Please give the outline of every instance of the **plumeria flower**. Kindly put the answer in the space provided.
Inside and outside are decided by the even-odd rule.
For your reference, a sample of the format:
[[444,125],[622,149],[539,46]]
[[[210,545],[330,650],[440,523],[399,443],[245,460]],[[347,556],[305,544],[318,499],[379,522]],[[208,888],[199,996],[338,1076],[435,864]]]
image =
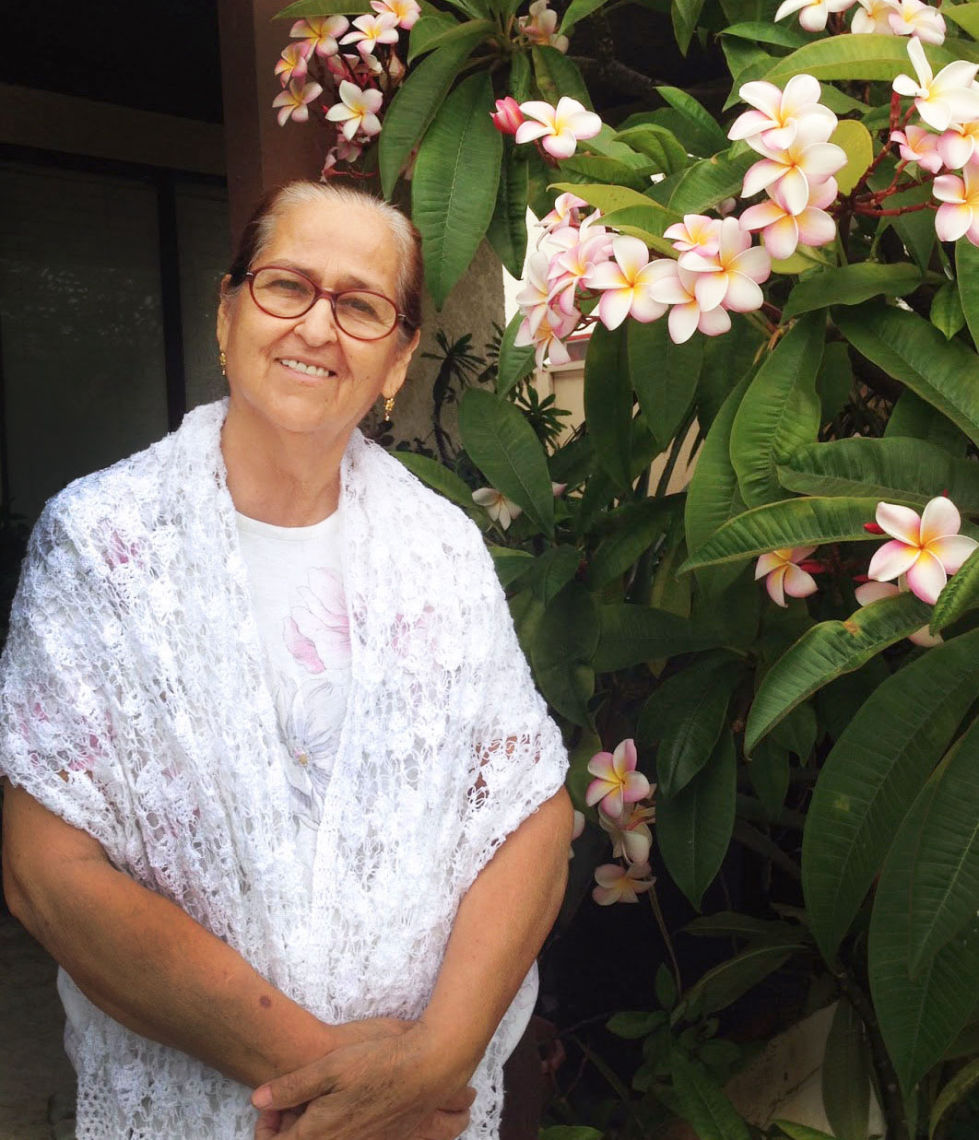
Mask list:
[[359,158],[363,150],[362,146],[353,143],[346,139],[344,135],[340,133],[334,146],[330,148],[324,161],[322,172],[323,177],[329,177],[331,172],[338,162],[353,163]]
[[765,300],[759,285],[767,280],[771,271],[771,257],[761,246],[752,246],[750,233],[743,228],[739,219],[731,217],[720,221],[718,253],[710,258],[695,252],[681,253],[678,263],[682,268],[698,275],[694,288],[697,300],[702,310],[710,310],[720,305],[735,312],[747,312],[757,310]]
[[340,14],[332,16],[302,19],[293,24],[289,33],[291,38],[301,38],[307,41],[310,50],[325,58],[336,54],[339,50],[337,38],[349,29],[349,20]]
[[800,213],[808,203],[812,184],[821,182],[833,175],[846,164],[847,156],[841,147],[823,140],[825,126],[822,120],[807,119],[797,124],[796,137],[790,145],[782,149],[768,148],[759,143],[755,147],[764,157],[749,168],[744,177],[742,197],[750,197],[762,190],[777,184],[781,188],[782,199],[791,213]]
[[487,487],[479,489],[472,493],[473,501],[478,505],[484,507],[492,520],[498,523],[502,531],[508,529],[512,521],[522,513],[522,508],[496,489]]
[[589,205],[585,200],[570,192],[565,192],[558,196],[551,211],[541,219],[541,225],[546,231],[550,231],[569,226],[577,226],[580,222],[580,211]]
[[567,158],[574,154],[578,141],[594,137],[600,132],[602,124],[598,115],[585,109],[581,102],[563,95],[555,107],[543,101],[528,101],[519,106],[526,120],[517,129],[515,140],[518,144],[539,139],[544,150],[553,157],[560,159]]
[[961,178],[952,174],[941,175],[935,178],[932,189],[935,196],[943,203],[938,209],[935,220],[936,233],[941,241],[954,241],[965,235],[973,245],[979,245],[979,163],[971,162],[963,169]]
[[371,55],[378,44],[393,44],[398,42],[397,18],[391,11],[378,15],[363,15],[353,20],[353,27],[358,30],[350,32],[341,39],[341,44],[355,44],[362,56]]
[[812,75],[801,74],[791,77],[783,91],[769,82],[755,81],[744,84],[739,90],[739,98],[756,109],[742,113],[732,125],[728,133],[729,139],[738,140],[743,139],[753,146],[756,138],[763,146],[779,149],[789,146],[795,139],[798,123],[804,120],[810,124],[809,129],[815,142],[812,124],[818,121],[823,124],[824,136],[820,141],[827,141],[835,129],[838,121],[834,113],[819,103],[821,88],[819,83]]
[[353,141],[358,133],[368,136],[376,135],[382,128],[376,113],[383,103],[383,96],[380,91],[373,89],[363,90],[351,82],[344,80],[339,85],[338,92],[342,101],[329,109],[326,116],[329,121],[342,122],[342,132],[347,141]]
[[649,264],[649,250],[641,240],[633,236],[621,235],[612,240],[613,260],[596,265],[586,277],[588,287],[603,291],[598,307],[598,317],[607,328],[615,329],[629,316],[645,324],[654,320],[666,313],[667,305],[652,298],[649,286],[662,272],[655,261]]
[[496,111],[491,114],[491,120],[498,131],[505,135],[515,135],[518,128],[524,120],[519,104],[511,95],[504,98],[496,100]]
[[673,223],[664,232],[664,236],[672,241],[673,247],[678,252],[697,252],[705,256],[713,256],[718,252],[719,244],[720,220],[703,215],[690,214],[684,216],[682,223]]
[[649,863],[633,864],[625,868],[618,864],[609,863],[597,867],[594,873],[597,885],[592,892],[593,899],[599,905],[607,906],[617,902],[637,903],[639,894],[650,890],[656,880],[651,875],[651,869]]
[[760,230],[764,246],[773,259],[783,260],[791,256],[800,243],[810,247],[821,246],[833,241],[836,235],[836,222],[824,209],[836,199],[838,189],[835,179],[831,178],[811,188],[809,203],[803,211],[794,215],[787,209],[778,187],[772,191],[769,200],[748,208],[741,216],[740,221],[743,228],[753,231]]
[[308,74],[308,58],[312,51],[312,45],[308,40],[303,42],[290,44],[283,50],[274,70],[284,87],[291,81],[302,83]]
[[895,0],[858,0],[851,24],[851,32],[855,34],[872,34],[893,35],[894,31],[890,23],[890,16],[895,12]]
[[[901,593],[906,591],[907,587],[902,578],[897,585],[887,582],[870,581],[857,586],[855,590],[855,597],[859,606],[863,607],[883,598],[897,596]],[[931,634],[927,625],[917,630],[908,636],[908,640],[917,645],[928,648],[942,643],[943,639],[939,634]]]
[[567,317],[575,312],[575,291],[582,281],[589,280],[594,270],[608,261],[616,238],[597,222],[597,213],[578,229],[568,227],[555,233],[552,238],[559,242],[565,234],[574,243],[552,257],[548,271],[550,286],[548,301]]
[[576,312],[568,316],[548,310],[545,319],[541,321],[534,332],[530,331],[527,318],[521,323],[514,341],[515,346],[535,345],[535,365],[540,370],[548,360],[553,365],[562,365],[570,362],[570,354],[563,340],[577,327],[581,314]]
[[934,604],[946,583],[948,576],[955,573],[978,545],[975,540],[958,534],[961,524],[959,512],[948,497],[939,496],[929,501],[921,515],[905,506],[880,502],[876,512],[876,522],[892,539],[876,551],[867,570],[869,578],[876,581],[886,581],[904,576],[911,591],[926,603]]
[[399,27],[406,30],[410,30],[421,16],[421,9],[416,0],[371,0],[371,7],[379,14],[389,13],[393,15]]
[[278,122],[281,127],[291,119],[300,122],[308,121],[309,115],[308,104],[321,95],[323,88],[319,83],[309,83],[301,85],[294,81],[289,83],[288,87],[273,100],[273,107],[278,107]]
[[941,45],[945,40],[946,30],[945,20],[937,9],[919,0],[894,0],[893,9],[889,16],[890,28],[894,34],[915,36],[924,42]]
[[908,124],[903,131],[897,130],[891,132],[890,140],[899,144],[899,151],[903,161],[916,163],[921,169],[935,174],[943,167],[943,159],[938,147],[940,136],[919,126]]
[[603,751],[594,755],[587,765],[588,772],[594,776],[586,791],[586,805],[591,806],[600,805],[600,811],[614,819],[621,817],[625,805],[637,802],[650,794],[650,785],[645,775],[636,770],[638,758],[634,740],[629,738],[620,742],[612,753]]
[[805,547],[781,548],[761,556],[756,565],[755,580],[765,577],[765,585],[771,599],[780,607],[787,607],[786,596],[797,598],[804,598],[817,591],[818,586],[811,574],[797,564],[809,558],[815,549],[814,545]]
[[853,0],[783,0],[775,14],[775,20],[781,20],[784,16],[799,12],[799,24],[806,30],[812,32],[823,31],[826,27],[829,14],[846,11],[853,4]]
[[[603,812],[599,812],[599,823],[603,830],[609,835],[613,845],[612,858],[624,857],[629,864],[643,864],[648,862],[652,839],[652,835],[649,824],[655,820],[655,806],[636,804],[616,819],[611,819]],[[651,785],[651,796],[657,785]]]
[[686,343],[696,330],[707,336],[718,336],[730,330],[732,321],[726,310],[718,305],[709,310],[703,310],[696,297],[695,288],[699,275],[683,268],[671,259],[663,259],[661,273],[651,286],[650,291],[654,299],[672,306],[668,318],[668,330],[671,340],[677,344]]
[[516,295],[516,302],[524,316],[524,324],[531,339],[524,343],[530,343],[540,325],[545,319],[550,310],[550,296],[551,284],[548,278],[551,258],[543,251],[538,250],[527,259],[521,289]]
[[569,45],[568,37],[557,33],[558,14],[547,7],[547,0],[534,0],[529,7],[529,15],[518,19],[518,25],[523,33],[532,43],[550,46],[561,52],[566,52]]
[[938,154],[945,166],[951,169],[960,169],[979,156],[979,119],[959,124],[953,124],[937,138],[936,146]]
[[956,59],[934,75],[925,55],[923,45],[917,37],[911,37],[906,48],[916,73],[916,79],[902,73],[893,80],[892,88],[900,95],[914,98],[915,107],[922,119],[935,130],[944,131],[954,122],[964,122],[979,118],[979,91],[972,87],[979,65]]

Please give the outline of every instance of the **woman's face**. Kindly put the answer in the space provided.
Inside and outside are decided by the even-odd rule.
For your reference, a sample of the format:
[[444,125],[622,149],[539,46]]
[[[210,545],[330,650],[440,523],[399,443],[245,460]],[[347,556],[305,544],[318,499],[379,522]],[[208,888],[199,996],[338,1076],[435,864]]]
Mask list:
[[[219,346],[226,354],[232,408],[256,427],[345,438],[380,396],[393,396],[402,385],[419,333],[406,342],[397,329],[383,339],[365,343],[337,329],[328,299],[322,298],[302,317],[285,319],[267,315],[254,302],[246,285],[233,296],[223,298],[218,314],[217,331]],[[396,299],[399,268],[395,243],[386,220],[368,204],[340,205],[323,201],[292,206],[281,212],[270,239],[252,267],[275,265],[298,269],[326,290],[364,288]]]

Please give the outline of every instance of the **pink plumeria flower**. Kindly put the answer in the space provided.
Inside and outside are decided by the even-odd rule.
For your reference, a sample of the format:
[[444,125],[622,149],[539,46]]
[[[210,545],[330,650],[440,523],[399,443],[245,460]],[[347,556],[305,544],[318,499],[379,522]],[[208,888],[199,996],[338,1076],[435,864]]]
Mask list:
[[908,124],[903,131],[897,130],[891,132],[890,140],[899,144],[899,151],[903,161],[916,163],[920,168],[933,174],[938,172],[943,166],[943,159],[938,147],[939,136],[919,126]]
[[697,331],[708,336],[722,335],[731,329],[731,319],[726,310],[719,305],[704,311],[696,298],[695,287],[700,275],[684,269],[670,258],[657,263],[662,269],[650,290],[654,299],[672,306],[668,318],[668,330],[671,340],[677,344],[685,343]]
[[805,547],[785,548],[777,549],[760,557],[756,565],[755,580],[764,577],[766,588],[771,599],[780,607],[787,608],[786,596],[797,598],[804,598],[816,592],[818,586],[811,574],[797,564],[809,557],[815,550],[814,545]]
[[945,166],[951,169],[961,169],[979,156],[979,119],[960,124],[953,124],[937,138],[936,146],[938,154]]
[[895,0],[857,0],[857,6],[854,12],[851,25],[851,32],[855,34],[871,34],[894,35],[890,22],[890,16],[895,12]]
[[538,328],[550,311],[550,296],[551,284],[548,277],[551,259],[546,252],[538,250],[528,258],[525,265],[522,286],[515,299],[520,310],[524,315],[529,340],[523,343],[531,343]]
[[312,51],[312,45],[308,40],[303,42],[290,44],[283,50],[274,70],[284,87],[291,81],[302,83],[308,74],[308,58]]
[[836,222],[824,209],[836,199],[838,189],[835,179],[831,178],[811,188],[809,203],[805,209],[796,215],[789,212],[777,187],[772,191],[769,199],[745,210],[740,219],[742,227],[751,231],[760,230],[765,248],[773,259],[784,260],[792,255],[800,243],[811,248],[831,243],[836,235]]
[[570,226],[577,226],[580,222],[580,211],[589,206],[585,200],[570,192],[565,192],[558,196],[551,211],[541,219],[541,226],[550,231]]
[[[624,811],[622,815],[616,819],[609,818],[604,812],[599,812],[599,824],[609,836],[613,845],[612,858],[625,858],[629,864],[644,864],[648,862],[652,841],[652,835],[649,824],[655,820],[655,806],[637,804]],[[651,786],[651,795],[655,792],[656,784]]]
[[619,902],[637,904],[639,894],[650,890],[655,883],[649,863],[632,864],[627,868],[611,863],[597,867],[594,873],[596,885],[592,892],[593,900],[599,905],[606,906]]
[[598,317],[607,328],[615,329],[629,316],[643,323],[651,322],[664,314],[668,306],[652,298],[650,286],[660,272],[655,262],[649,264],[649,250],[641,240],[633,236],[621,235],[612,240],[612,251],[614,259],[595,266],[588,275],[586,281],[588,287],[603,291],[598,307]]
[[612,253],[614,241],[613,235],[597,222],[597,214],[576,229],[571,227],[555,232],[552,238],[556,241],[569,240],[574,243],[552,257],[548,271],[550,286],[548,301],[567,317],[577,309],[574,303],[576,290],[583,281],[589,281],[594,270],[607,262]]
[[894,91],[903,96],[912,97],[919,115],[930,126],[939,131],[945,131],[954,122],[964,122],[979,118],[979,91],[972,87],[979,65],[957,59],[945,67],[935,76],[925,55],[923,45],[917,37],[912,37],[907,46],[908,54],[916,72],[916,79],[902,73],[895,78],[892,85]]
[[935,219],[936,233],[941,241],[954,241],[965,235],[973,245],[979,246],[979,163],[971,162],[963,169],[961,178],[952,174],[939,175],[933,182],[932,192],[943,203],[938,209]]
[[[756,108],[740,115],[731,126],[727,136],[734,140],[744,139],[753,147],[755,138],[765,147],[780,149],[789,146],[795,139],[798,123],[805,120],[810,124],[809,131],[814,141],[827,141],[835,129],[838,121],[834,113],[819,103],[821,88],[819,83],[812,75],[801,74],[791,77],[783,91],[767,81],[755,81],[744,84],[739,90],[739,98]],[[824,138],[817,140],[813,132],[813,123],[822,121]]]
[[559,159],[567,158],[574,154],[578,141],[592,138],[600,132],[602,124],[598,115],[589,111],[578,101],[566,96],[561,96],[556,107],[542,101],[528,101],[519,106],[526,120],[517,129],[515,141],[519,144],[539,139],[544,150],[553,157]]
[[354,163],[360,156],[363,149],[360,145],[353,143],[346,139],[341,131],[335,144],[330,148],[324,161],[322,172],[323,177],[329,177],[331,172],[338,162]]
[[281,127],[291,119],[300,122],[308,121],[309,115],[308,105],[322,93],[323,87],[317,83],[309,83],[301,85],[294,81],[273,100],[273,107],[278,107],[278,122]]
[[637,802],[650,794],[650,785],[645,775],[636,770],[638,758],[634,740],[628,737],[618,744],[613,753],[603,751],[594,755],[587,765],[587,771],[595,777],[586,790],[586,805],[591,806],[599,805],[601,811],[611,818],[616,819],[622,815],[625,805]]
[[894,8],[889,17],[889,22],[892,32],[896,35],[905,35],[914,36],[926,43],[941,44],[945,41],[946,29],[945,21],[937,9],[919,0],[895,0]]
[[564,342],[566,337],[577,327],[581,317],[581,313],[575,312],[568,317],[547,308],[544,320],[540,321],[535,330],[531,332],[529,320],[525,319],[520,326],[514,341],[516,346],[535,345],[535,366],[539,369],[544,367],[546,361],[553,365],[562,365],[570,362],[570,354]]
[[800,213],[808,204],[812,184],[823,182],[846,164],[847,157],[843,149],[822,139],[825,128],[823,120],[806,118],[797,124],[796,137],[790,145],[782,149],[768,148],[759,143],[755,147],[764,157],[749,168],[744,177],[742,197],[751,197],[763,189],[779,185],[784,202],[791,213]]
[[484,507],[492,520],[498,524],[503,531],[507,530],[513,521],[522,513],[522,508],[496,489],[487,487],[476,490],[472,494],[473,501],[478,505]]
[[719,247],[720,220],[703,215],[689,214],[684,216],[683,221],[669,226],[664,232],[664,236],[672,241],[673,247],[678,253],[697,252],[705,256],[715,256]]
[[546,0],[533,0],[528,9],[529,15],[518,19],[518,25],[523,33],[532,43],[550,46],[561,52],[566,52],[569,45],[568,37],[557,33],[558,14],[549,8]]
[[406,30],[410,30],[421,16],[421,9],[416,0],[371,0],[371,7],[379,14],[389,13],[393,15],[399,27]]
[[798,12],[800,25],[806,30],[812,32],[823,31],[826,27],[829,14],[845,11],[852,6],[854,0],[783,0],[775,14],[775,20],[779,20],[788,15]]
[[518,128],[524,120],[519,104],[511,95],[504,98],[496,100],[496,111],[491,114],[491,120],[498,131],[505,135],[515,135]]
[[567,488],[568,484],[555,482],[551,481],[551,485],[552,495],[554,498],[558,498],[562,496]]
[[372,55],[378,44],[393,44],[398,42],[397,16],[390,12],[385,12],[379,15],[363,15],[353,20],[353,26],[356,30],[350,32],[341,39],[341,44],[355,44],[362,56]]
[[[856,587],[855,596],[858,605],[862,607],[886,597],[894,597],[907,590],[906,582],[902,577],[897,585],[887,582],[870,581]],[[942,643],[943,639],[940,635],[930,633],[927,624],[908,636],[908,640],[917,645],[928,648]]]
[[342,102],[331,107],[327,112],[327,119],[334,122],[341,122],[343,135],[349,141],[353,141],[358,133],[370,137],[380,132],[381,124],[376,113],[383,103],[383,96],[380,91],[373,89],[363,90],[355,84],[345,80],[340,83],[338,91]]
[[882,502],[877,505],[876,522],[892,539],[875,552],[868,569],[869,578],[876,581],[885,581],[905,576],[909,589],[920,599],[930,604],[935,604],[949,576],[957,571],[977,546],[976,540],[958,534],[961,524],[959,512],[948,497],[939,496],[929,501],[921,515],[907,507]]
[[771,274],[771,257],[761,246],[752,246],[750,232],[743,228],[739,219],[731,217],[720,221],[718,253],[709,258],[695,252],[681,254],[677,264],[699,276],[695,284],[695,294],[701,309],[710,311],[719,305],[736,312],[756,311],[763,303],[764,299],[760,286]]
[[335,55],[339,50],[337,38],[349,29],[349,20],[340,14],[332,16],[302,19],[294,23],[290,30],[290,37],[303,39],[307,41],[310,51],[314,51],[318,56],[326,58]]

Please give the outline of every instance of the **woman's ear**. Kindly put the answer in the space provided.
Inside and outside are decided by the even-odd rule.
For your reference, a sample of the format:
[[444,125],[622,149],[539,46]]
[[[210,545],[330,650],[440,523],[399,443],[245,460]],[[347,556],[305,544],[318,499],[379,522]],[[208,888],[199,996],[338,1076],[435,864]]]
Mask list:
[[219,287],[220,293],[216,324],[216,332],[219,349],[224,350],[227,342],[228,328],[230,321],[230,275],[225,275],[222,279]]
[[411,359],[419,344],[421,335],[420,330],[415,330],[412,338],[399,349],[394,363],[382,388],[382,393],[386,398],[395,396],[405,382],[408,367]]

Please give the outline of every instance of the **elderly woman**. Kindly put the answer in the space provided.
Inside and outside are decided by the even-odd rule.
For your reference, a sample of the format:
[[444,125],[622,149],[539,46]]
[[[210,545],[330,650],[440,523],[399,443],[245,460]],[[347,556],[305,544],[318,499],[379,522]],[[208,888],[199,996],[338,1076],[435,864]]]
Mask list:
[[502,1063],[527,1024],[537,983],[532,963],[560,903],[570,825],[561,740],[532,684],[478,528],[355,429],[377,398],[394,401],[418,340],[420,261],[417,233],[397,210],[351,189],[295,182],[268,197],[252,220],[222,291],[217,333],[231,398],[190,412],[177,432],[136,456],[75,483],[50,502],[32,535],[3,663],[0,767],[5,774],[4,884],[11,909],[59,961],[67,1046],[78,1073],[78,1140],[216,1140],[278,1136],[340,1140],[490,1140],[499,1130]]

